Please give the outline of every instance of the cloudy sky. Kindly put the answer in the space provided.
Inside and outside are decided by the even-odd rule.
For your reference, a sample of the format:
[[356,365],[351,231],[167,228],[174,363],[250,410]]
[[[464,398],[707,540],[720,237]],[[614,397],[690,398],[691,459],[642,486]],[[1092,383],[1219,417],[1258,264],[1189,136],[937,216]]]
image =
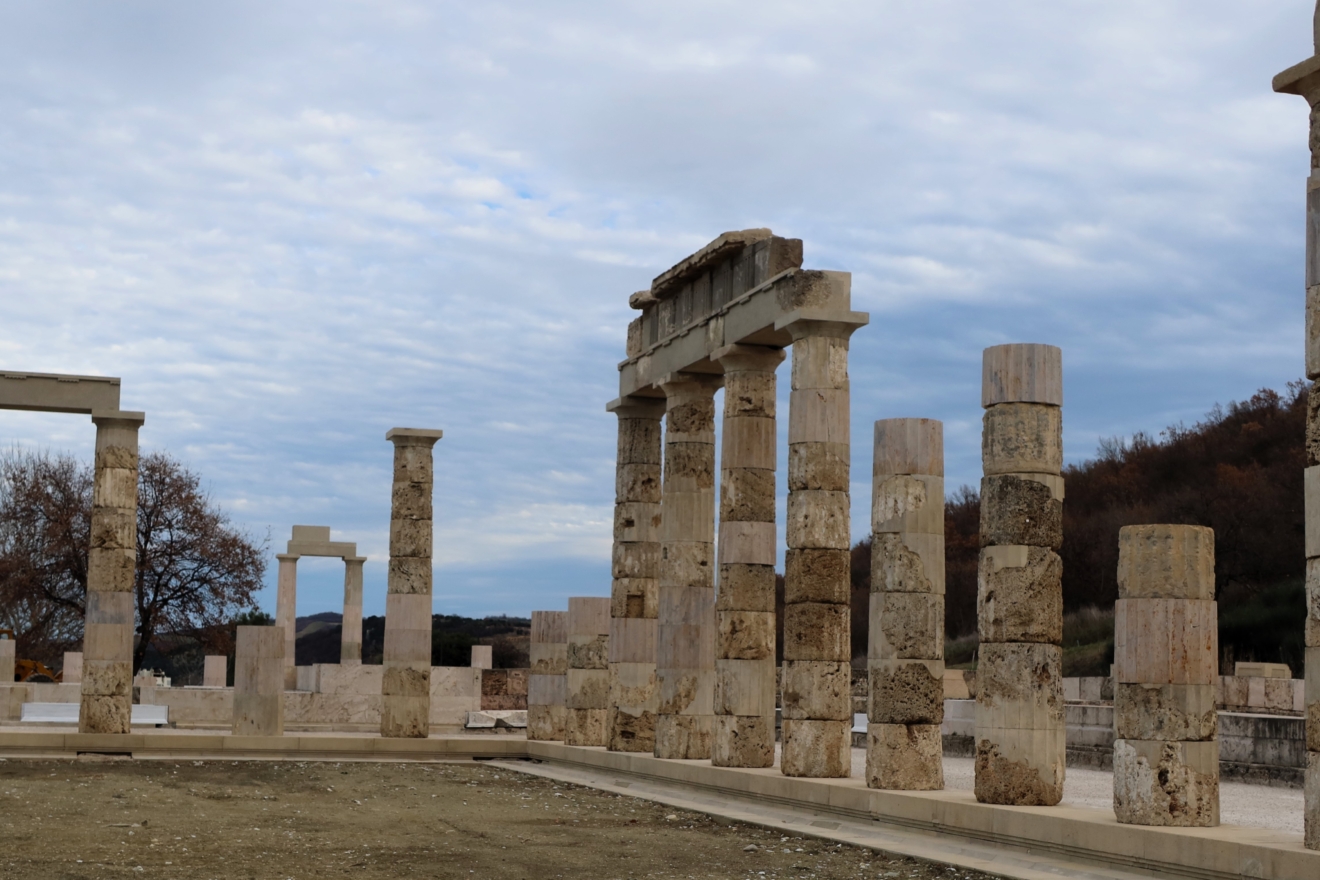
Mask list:
[[[281,546],[293,523],[325,524],[367,556],[367,614],[384,610],[392,426],[436,427],[436,611],[483,615],[562,607],[568,595],[608,595],[615,427],[602,406],[615,395],[630,293],[723,230],[763,226],[805,241],[806,266],[852,271],[854,307],[872,314],[853,342],[854,535],[868,528],[871,421],[901,415],[944,419],[949,488],[979,480],[979,363],[983,346],[1012,341],[1051,342],[1065,350],[1065,446],[1070,461],[1092,456],[1099,438],[1155,430],[1302,375],[1302,225],[1307,113],[1300,98],[1271,94],[1270,76],[1311,54],[1311,4],[1302,0],[1104,0],[582,3],[234,2],[14,2],[0,6],[0,368],[122,376],[124,408],[147,411],[143,448],[170,450],[196,470],[238,525]],[[93,430],[84,417],[4,413],[4,442],[90,454]],[[340,609],[342,574],[336,560],[301,564],[299,613]],[[274,610],[273,567],[262,605]]]

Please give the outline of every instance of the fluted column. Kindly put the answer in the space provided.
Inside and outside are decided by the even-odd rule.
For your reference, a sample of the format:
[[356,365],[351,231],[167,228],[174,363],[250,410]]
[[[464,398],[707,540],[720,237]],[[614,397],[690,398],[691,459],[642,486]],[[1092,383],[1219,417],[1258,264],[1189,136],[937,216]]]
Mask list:
[[980,501],[980,557],[978,573],[978,626],[980,642],[977,672],[975,795],[980,802],[1017,805],[1055,805],[1061,800],[1065,773],[1065,724],[1062,685],[1062,563],[1057,553],[1062,541],[1062,508],[1064,492],[1061,433],[1062,365],[1060,348],[1036,344],[1013,344],[988,347],[983,354],[983,471]]
[[786,528],[782,749],[781,770],[786,776],[845,777],[851,774],[850,501],[850,389],[847,367],[850,336],[860,325],[849,321],[799,320],[787,326],[792,339],[792,378],[788,439],[788,504]]
[[344,557],[345,567],[344,592],[341,637],[341,664],[361,664],[362,632],[363,568],[366,557]]
[[776,369],[785,357],[784,350],[734,344],[714,353],[725,372],[721,467],[719,539],[719,587],[716,602],[714,721],[711,762],[718,767],[773,767],[775,746],[775,567]]
[[443,435],[441,430],[394,428],[385,437],[394,444],[394,464],[382,695],[381,735],[385,737],[425,737],[429,735],[432,611],[432,539],[433,446]]
[[942,759],[944,608],[945,578],[943,427],[940,421],[908,418],[875,422],[872,517],[872,562],[868,659],[869,693],[866,779],[870,788],[934,791],[943,788]]
[[296,669],[295,665],[297,568],[298,554],[277,554],[278,565],[277,580],[276,626],[283,634],[284,646],[282,656],[282,679],[286,690],[296,690]]
[[714,464],[714,395],[721,385],[721,377],[703,374],[675,374],[659,383],[666,396],[666,421],[662,495],[661,546],[657,640],[657,678],[659,693],[655,757],[680,759],[710,759],[714,677]]
[[656,676],[656,647],[661,509],[661,422],[666,407],[663,400],[629,397],[610,405],[618,420],[618,435],[609,644],[609,678],[608,749],[614,751],[653,753],[658,695]]
[[95,411],[92,418],[97,429],[90,547],[88,561],[83,674],[81,685],[79,731],[83,733],[128,733],[130,729],[135,612],[138,463],[138,432],[146,417],[140,412]]

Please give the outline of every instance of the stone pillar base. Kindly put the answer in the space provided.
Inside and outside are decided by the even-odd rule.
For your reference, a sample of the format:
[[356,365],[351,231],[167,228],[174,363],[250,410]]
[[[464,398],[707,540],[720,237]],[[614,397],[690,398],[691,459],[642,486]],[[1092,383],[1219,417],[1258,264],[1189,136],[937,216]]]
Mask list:
[[709,759],[711,755],[711,724],[713,715],[661,715],[657,717],[656,730],[656,741],[654,755],[659,758],[674,759]]
[[283,736],[283,694],[254,694],[235,693],[234,698],[234,713],[231,733],[236,736]]
[[868,787],[879,789],[927,791],[943,789],[942,760],[942,741],[940,724],[898,724],[873,722],[868,725],[866,779]]
[[775,749],[775,726],[773,717],[718,715],[714,717],[714,726],[711,758],[713,766],[751,768],[768,768],[773,766]]
[[1219,826],[1219,750],[1217,741],[1201,742],[1119,740],[1114,742],[1114,810],[1119,823],[1156,826],[1211,827]]
[[79,733],[113,733],[126,734],[130,732],[131,696],[108,696],[83,693],[80,697]]
[[1030,806],[1040,805],[1051,806],[1058,804],[1062,798],[1066,756],[1065,733],[1064,728],[1042,729],[983,728],[978,725],[976,732],[975,780],[975,798],[981,803]]
[[535,741],[562,741],[565,736],[565,707],[561,705],[528,705],[527,739]]
[[425,738],[429,736],[429,713],[430,703],[429,696],[405,696],[394,694],[385,694],[382,698],[381,737],[418,738]]
[[607,745],[608,709],[578,709],[568,708],[565,713],[565,722],[564,741],[565,745],[602,747]]
[[655,746],[656,712],[645,710],[635,713],[619,707],[613,707],[608,710],[609,714],[607,726],[607,747],[611,751],[642,753],[652,754]]
[[783,749],[781,759],[781,772],[787,776],[822,778],[847,778],[851,772],[851,721],[796,720],[786,719],[782,722]]

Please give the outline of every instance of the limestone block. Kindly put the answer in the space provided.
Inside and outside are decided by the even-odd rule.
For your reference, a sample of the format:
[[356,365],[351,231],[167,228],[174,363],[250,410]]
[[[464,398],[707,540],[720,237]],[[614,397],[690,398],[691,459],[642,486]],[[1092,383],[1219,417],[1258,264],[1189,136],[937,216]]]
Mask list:
[[1008,729],[983,727],[978,723],[975,733],[976,744],[974,793],[977,801],[984,803],[1028,806],[1035,805],[1052,806],[1058,804],[1062,797],[1065,771],[1065,730],[1062,724],[1053,729]]
[[1320,647],[1308,647],[1306,650],[1304,692],[1304,709],[1306,721],[1307,750],[1313,752],[1320,752]]
[[616,541],[629,543],[656,542],[660,541],[661,505],[657,503],[645,502],[623,501],[615,504],[613,534]]
[[713,710],[715,715],[764,716],[773,719],[776,707],[775,690],[776,681],[773,654],[764,660],[717,659],[714,680]]
[[81,692],[85,695],[108,696],[125,696],[131,694],[131,662],[126,660],[85,660],[84,665]]
[[788,490],[793,491],[817,490],[845,492],[849,490],[850,468],[850,444],[846,442],[796,442],[790,444],[788,458]]
[[710,759],[712,751],[712,715],[691,715],[663,714],[657,717],[656,732],[655,757],[678,760],[691,760]]
[[396,594],[421,594],[430,597],[432,590],[432,567],[430,558],[390,558],[388,568],[388,592]]
[[1114,811],[1119,823],[1160,826],[1213,827],[1219,825],[1219,750],[1217,741],[1194,742],[1148,741],[1115,739],[1113,755]]
[[755,768],[768,768],[773,766],[775,747],[775,728],[773,714],[769,717],[726,715],[717,715],[713,720],[713,729],[711,747],[712,766]]
[[1011,729],[1064,730],[1064,702],[1062,694],[1062,649],[1056,645],[982,643],[977,671],[976,715],[978,728]]
[[1057,554],[1045,548],[1020,545],[982,547],[978,572],[978,632],[984,642],[1025,642],[1058,643],[1062,640],[1063,617],[1062,562]]
[[850,551],[843,549],[788,549],[785,554],[785,590],[784,601],[789,604],[805,602],[819,602],[839,604],[848,603],[850,595]]
[[795,340],[792,346],[791,381],[793,389],[825,389],[846,388],[849,382],[847,368],[848,342],[846,338],[812,335]]
[[412,445],[396,441],[393,462],[393,481],[408,483],[432,483],[434,470],[432,446],[427,444]]
[[[775,415],[775,403],[777,384],[774,368],[768,364],[756,369],[734,369],[726,358],[723,362],[726,371],[725,376],[724,416],[727,421],[773,419]],[[782,350],[778,351],[782,361]]]
[[103,430],[98,430],[98,440],[95,452],[95,461],[97,466],[109,469],[122,469],[136,472],[139,468],[139,457],[136,447],[136,438],[121,437],[117,441],[106,438],[109,442],[101,444]]
[[850,440],[849,422],[850,416],[849,390],[845,388],[796,388],[790,392],[790,403],[788,441],[790,446],[801,443],[821,443],[848,444]]
[[657,623],[656,619],[634,618],[610,618],[610,633],[607,639],[608,662],[612,663],[643,663],[654,666],[657,654]]
[[391,517],[398,519],[413,519],[431,521],[433,514],[433,485],[428,482],[396,482],[392,484]]
[[207,655],[204,659],[203,687],[227,687],[228,665],[228,657],[223,655]]
[[1312,616],[1308,616],[1305,621],[1304,628],[1304,645],[1307,647],[1320,647],[1320,618]]
[[[654,577],[615,577],[612,582],[611,599],[611,618],[634,618],[653,619],[658,616],[658,602],[659,592],[658,579]],[[659,544],[640,545],[630,544],[621,546],[627,548],[646,547],[645,553],[655,564],[654,573],[658,575]]]
[[877,476],[874,482],[872,504],[872,533],[904,533],[944,535],[944,488],[942,476],[922,475],[891,475],[883,479]]
[[429,659],[418,661],[396,661],[383,665],[382,694],[386,696],[429,697],[430,691],[430,667]]
[[1027,545],[1058,550],[1062,543],[1062,501],[1056,499],[1050,487],[1041,482],[1015,475],[985,476],[981,484],[980,538],[982,546],[1009,545]]
[[430,560],[432,553],[432,521],[426,520],[392,518],[390,526],[390,558],[409,557]]
[[402,695],[386,693],[382,696],[381,725],[381,736],[397,738],[425,738],[429,735],[430,713],[429,689],[427,694],[420,696]]
[[666,428],[667,444],[678,442],[703,442],[713,443],[715,409],[713,395],[718,388],[718,377],[710,376],[691,382],[678,382],[671,385],[683,384],[690,387],[673,391],[667,389]]
[[10,638],[0,639],[0,685],[11,685],[15,680],[16,654],[16,641]]
[[868,665],[868,718],[871,723],[905,725],[942,723],[944,715],[944,675],[943,660],[869,660]]
[[411,655],[406,659],[411,659],[415,656],[430,656],[429,636],[431,627],[432,607],[432,597],[426,594],[390,592],[386,597],[386,620],[392,624],[392,630],[421,630],[427,634],[426,643],[418,655]]
[[565,719],[566,709],[561,705],[528,705],[528,718],[527,739],[538,741],[561,741],[565,734]]
[[786,606],[784,610],[784,660],[811,660],[847,662],[850,658],[850,608],[847,604],[799,603]]
[[[95,623],[89,622],[85,624],[83,660],[121,660],[131,657],[134,640],[133,627],[131,623]],[[132,593],[102,594],[103,595],[133,597]],[[89,607],[92,597],[99,595],[89,591]]]
[[666,444],[666,454],[663,466],[664,487],[661,496],[678,492],[695,492],[701,490],[712,490],[714,486],[715,451],[712,437],[712,442],[670,442]]
[[568,632],[568,616],[566,611],[532,611],[530,637],[531,643],[551,644],[566,643]]
[[944,633],[944,596],[932,593],[871,593],[870,598],[870,624],[868,658],[877,660],[904,659],[936,660],[943,658]]
[[1117,683],[1114,694],[1114,711],[1116,735],[1119,739],[1161,741],[1203,741],[1217,738],[1216,698],[1214,685],[1190,685]]
[[[1307,560],[1306,569],[1305,585],[1308,611],[1308,617],[1320,621],[1320,558],[1312,558]],[[1320,392],[1316,393],[1316,398],[1320,401]]]
[[607,748],[611,751],[639,753],[650,753],[654,750],[657,716],[654,711],[646,710],[634,711],[621,706],[613,706],[608,709],[607,720]]
[[1304,506],[1305,528],[1305,554],[1308,559],[1320,557],[1320,466],[1312,466],[1304,469]]
[[136,511],[132,509],[109,508],[96,511],[90,525],[90,546],[94,548],[121,549],[134,549],[136,545]]
[[1234,676],[1245,678],[1262,678],[1291,679],[1291,669],[1286,663],[1246,662],[1240,661],[1234,664]]
[[908,418],[877,420],[874,424],[873,474],[880,475],[901,474],[944,475],[942,422],[930,419]]
[[722,470],[720,492],[720,524],[728,522],[756,522],[773,523],[775,516],[775,473],[773,469],[755,469],[746,467],[726,468]]
[[126,468],[100,467],[95,470],[93,493],[93,518],[102,508],[136,509],[137,504],[137,485],[138,475],[136,471]]
[[711,626],[714,622],[714,592],[708,584],[697,586],[666,586],[661,592],[660,598],[659,619],[661,626],[683,624],[702,626]]
[[618,424],[617,462],[621,464],[661,464],[662,435],[660,419],[628,418],[620,417]]
[[[387,618],[383,654],[383,660],[387,666],[395,662],[405,661],[430,660],[432,634],[429,628],[406,628],[400,625],[390,626]],[[392,594],[386,598],[393,598]]]
[[776,557],[776,541],[774,521],[762,522],[721,522],[719,528],[719,543],[718,554],[720,564],[740,563],[745,564],[773,565]]
[[619,662],[610,664],[609,677],[609,696],[606,705],[634,708],[654,707],[658,698],[658,687],[654,663]]
[[610,599],[591,597],[571,597],[569,601],[567,630],[569,643],[573,643],[573,636],[607,636],[609,632],[610,618]]
[[[1308,282],[1306,298],[1305,326],[1306,344],[1306,374],[1308,379],[1320,379],[1320,287]],[[1315,223],[1312,221],[1307,224],[1309,233],[1314,236]],[[1308,196],[1308,200],[1316,197],[1311,192]],[[1316,251],[1309,247],[1312,252],[1312,261]]]
[[839,491],[802,490],[789,493],[786,522],[787,544],[789,548],[821,548],[850,549],[849,525],[850,521],[849,496],[847,492]]
[[733,563],[719,565],[719,584],[715,608],[719,610],[740,610],[774,612],[775,573],[773,565],[750,565]]
[[783,745],[781,759],[781,770],[784,776],[819,778],[847,778],[851,771],[851,721],[819,720],[802,720],[785,718],[782,723]]
[[784,719],[852,721],[851,697],[851,671],[849,662],[796,661],[785,660],[782,669],[782,715]]
[[897,790],[942,790],[944,786],[942,770],[942,741],[939,723],[923,724],[873,723],[867,726],[866,783],[869,788]]
[[982,407],[989,407],[1006,403],[1022,402],[1063,406],[1061,349],[1051,345],[1023,343],[990,346],[983,351]]
[[709,590],[713,585],[715,558],[715,548],[712,541],[666,541],[662,547],[659,570],[662,595],[666,587],[695,587]]
[[128,696],[112,696],[83,693],[80,700],[79,733],[113,733],[126,734],[130,732],[131,700]]
[[776,424],[774,418],[725,418],[723,426],[722,462],[738,462],[740,467],[774,470],[776,465],[776,446],[775,442]]
[[1117,600],[1115,604],[1115,681],[1119,683],[1186,684],[1215,684],[1218,675],[1217,608],[1213,600],[1138,598]]
[[1122,527],[1119,534],[1118,598],[1157,598],[1213,600],[1215,596],[1214,553],[1214,532],[1211,528],[1183,525],[1138,525]]
[[566,674],[550,675],[531,674],[528,678],[528,705],[562,705],[566,704],[567,688]]
[[716,611],[716,658],[757,660],[775,657],[776,625],[774,612],[730,611]]
[[566,705],[573,709],[606,709],[610,704],[610,679],[607,669],[584,669],[570,667],[566,674],[567,680],[567,690]]
[[662,469],[660,463],[621,463],[616,466],[616,498],[637,502],[656,504],[661,503]]
[[945,541],[943,535],[876,533],[872,538],[872,571],[871,588],[873,592],[923,592],[943,595],[945,590]]
[[567,643],[538,643],[534,641],[530,645],[530,670],[533,675],[556,676],[562,676],[567,670]]
[[284,698],[282,693],[264,694],[236,692],[233,701],[233,710],[232,733],[236,736],[283,736],[283,718]]
[[714,662],[709,669],[677,668],[657,668],[657,679],[659,690],[657,712],[664,716],[675,715],[708,716],[713,713]]
[[1308,750],[1304,782],[1304,847],[1313,850],[1320,850],[1320,752]]
[[1277,711],[1292,711],[1294,704],[1294,683],[1291,679],[1279,678],[1265,678],[1264,683],[1264,704],[1267,709]]
[[661,623],[658,628],[656,663],[658,669],[678,669],[707,670],[713,668],[715,657],[714,627],[706,624],[682,624],[674,625]]
[[135,550],[131,548],[125,549],[94,547],[89,549],[87,578],[89,591],[116,592],[131,592],[134,588],[136,568]]
[[983,471],[988,475],[1023,473],[1059,474],[1062,466],[1062,426],[1061,409],[1057,406],[1014,402],[987,407],[983,419],[982,446]]
[[569,670],[603,670],[608,668],[609,652],[609,635],[570,635],[567,650]]

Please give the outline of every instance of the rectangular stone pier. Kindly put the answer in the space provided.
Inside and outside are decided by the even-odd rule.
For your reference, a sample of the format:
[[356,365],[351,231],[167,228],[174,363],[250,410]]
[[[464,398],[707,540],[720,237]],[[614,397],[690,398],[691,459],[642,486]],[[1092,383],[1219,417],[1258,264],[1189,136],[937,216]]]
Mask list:
[[575,597],[569,599],[567,618],[568,642],[567,646],[565,744],[583,746],[607,746],[610,686],[609,663],[610,598]]
[[527,736],[529,740],[563,741],[565,735],[567,686],[568,612],[548,611],[533,611],[531,617],[530,648],[530,671],[528,683],[528,717]]
[[281,628],[274,626],[238,626],[237,633],[232,733],[237,736],[283,736],[284,672],[283,662],[285,647],[284,633]]

